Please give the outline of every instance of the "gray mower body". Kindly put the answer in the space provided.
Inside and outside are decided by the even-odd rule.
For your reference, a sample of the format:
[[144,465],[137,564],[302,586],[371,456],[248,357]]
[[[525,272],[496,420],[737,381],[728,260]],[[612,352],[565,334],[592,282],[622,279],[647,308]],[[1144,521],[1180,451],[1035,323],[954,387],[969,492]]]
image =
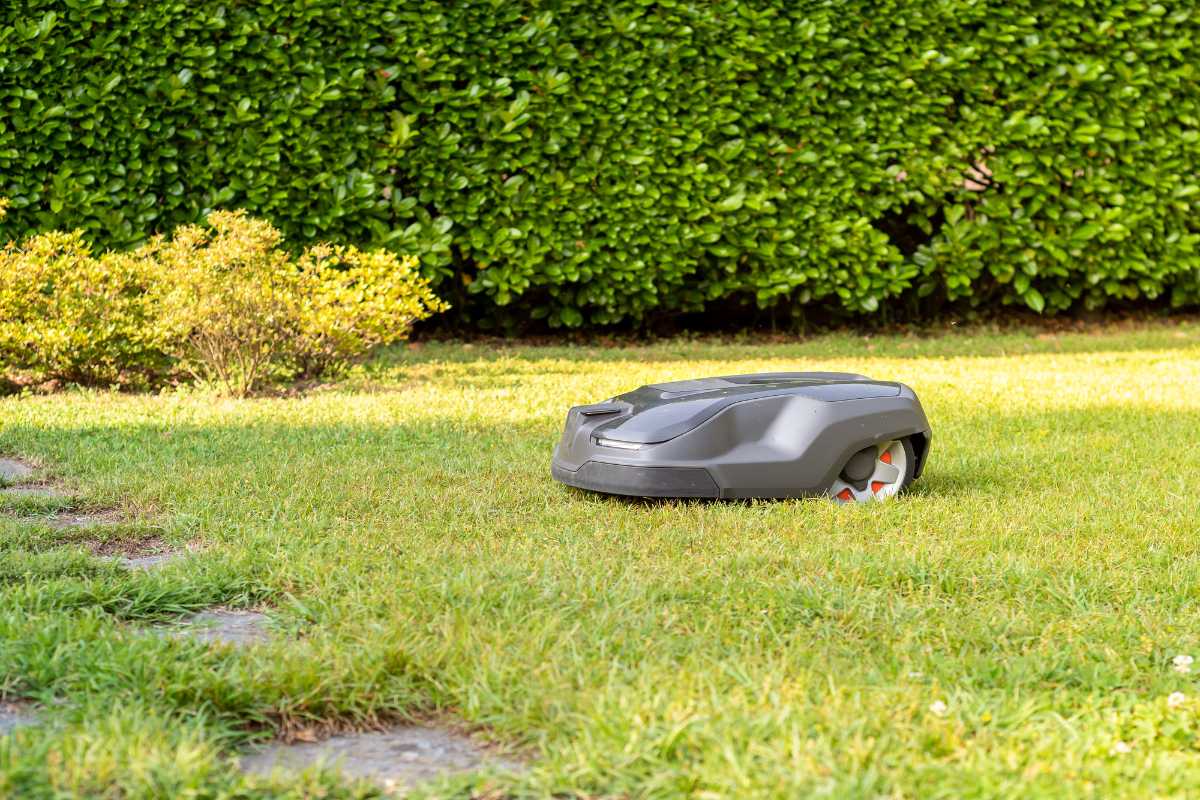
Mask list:
[[741,498],[787,498],[827,494],[854,454],[893,440],[908,440],[914,459],[910,480],[919,477],[928,455],[931,431],[915,392],[901,383],[876,381],[850,373],[794,372],[727,376],[647,385],[604,402],[571,408],[552,460],[552,477],[565,484],[592,491],[640,497]]

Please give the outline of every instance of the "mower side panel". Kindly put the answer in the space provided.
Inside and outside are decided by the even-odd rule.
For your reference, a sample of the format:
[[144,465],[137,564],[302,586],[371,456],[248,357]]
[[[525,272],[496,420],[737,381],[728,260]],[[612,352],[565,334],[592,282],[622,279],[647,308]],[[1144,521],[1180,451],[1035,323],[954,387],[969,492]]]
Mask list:
[[825,494],[852,455],[866,447],[920,433],[919,424],[901,409],[884,413],[868,413],[869,423],[859,416],[847,415],[840,419],[830,419],[825,427],[815,433],[807,444],[798,444],[787,459],[730,465],[724,469],[714,470],[723,487],[722,496],[728,498],[782,498]]
[[799,397],[778,397],[732,406],[695,430],[662,445],[654,457],[657,463],[705,465],[720,488],[722,498],[785,498],[824,494],[851,455],[867,446],[928,431],[928,424],[914,397],[901,396],[819,403]]

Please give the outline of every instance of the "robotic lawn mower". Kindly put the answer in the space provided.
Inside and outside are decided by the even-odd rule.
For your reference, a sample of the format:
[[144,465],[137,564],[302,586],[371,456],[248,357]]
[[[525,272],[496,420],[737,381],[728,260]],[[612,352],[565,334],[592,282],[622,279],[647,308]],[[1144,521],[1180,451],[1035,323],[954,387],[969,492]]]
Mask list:
[[552,460],[552,477],[567,485],[597,492],[639,497],[716,498],[784,498],[827,495],[845,503],[892,497],[921,475],[929,450],[931,429],[914,391],[900,383],[874,381],[855,373],[799,372],[741,375],[652,384],[600,403],[572,408]]

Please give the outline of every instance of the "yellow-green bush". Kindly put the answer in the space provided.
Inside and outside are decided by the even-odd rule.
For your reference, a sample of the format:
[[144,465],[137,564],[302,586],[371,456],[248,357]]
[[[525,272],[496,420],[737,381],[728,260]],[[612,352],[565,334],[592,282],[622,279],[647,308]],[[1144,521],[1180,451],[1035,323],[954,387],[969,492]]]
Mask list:
[[11,380],[26,379],[38,381],[56,379],[87,384],[144,384],[166,369],[153,309],[148,306],[147,288],[151,277],[138,261],[113,253],[95,257],[80,233],[52,232],[7,245],[0,249],[0,373]]
[[405,338],[414,322],[444,308],[417,271],[415,260],[382,251],[364,252],[352,247],[314,246],[295,259],[281,248],[282,235],[269,223],[235,212],[216,212],[209,217],[209,227],[188,226],[178,229],[172,239],[156,239],[135,253],[160,271],[154,290],[167,348],[191,373],[204,380],[220,383],[232,394],[243,395],[268,380],[318,377],[337,370],[376,347]]
[[418,261],[411,256],[400,258],[385,250],[365,251],[352,247],[317,245],[305,251],[298,263],[301,278],[302,302],[298,335],[291,339],[291,366],[299,377],[314,377],[338,371],[376,346],[387,344],[404,337],[412,324],[447,307],[428,289],[428,282],[418,274]]
[[238,212],[214,212],[205,226],[186,225],[131,252],[94,255],[80,233],[47,233],[0,249],[0,374],[12,381],[57,379],[88,384],[143,384],[185,372],[240,396],[271,381],[328,376],[365,355],[371,348],[406,338],[413,323],[445,308],[417,271],[415,259],[321,243],[294,257],[284,249],[280,232],[269,223]]
[[176,230],[172,239],[157,238],[134,253],[157,273],[153,294],[167,351],[189,372],[201,380],[220,383],[232,394],[243,395],[270,377],[284,377],[279,370],[271,374],[295,329],[300,314],[296,271],[286,253],[279,251],[280,236],[267,222],[216,212],[210,219],[211,229],[188,225]]

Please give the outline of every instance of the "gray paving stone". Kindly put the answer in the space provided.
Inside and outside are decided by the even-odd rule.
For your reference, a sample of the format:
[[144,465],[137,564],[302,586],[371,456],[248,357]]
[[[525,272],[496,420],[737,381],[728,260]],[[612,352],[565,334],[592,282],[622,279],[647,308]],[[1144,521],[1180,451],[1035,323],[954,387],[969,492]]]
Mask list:
[[127,569],[136,570],[151,570],[163,565],[179,557],[181,554],[174,552],[163,553],[141,556],[123,556],[116,559],[118,564]]
[[12,482],[22,481],[27,479],[33,475],[34,470],[30,465],[20,460],[11,458],[0,458],[0,480]]
[[181,624],[168,629],[172,635],[190,637],[206,642],[227,644],[235,646],[245,646],[267,641],[270,636],[266,626],[267,617],[259,612],[227,609],[213,609],[192,615],[184,620]]
[[492,767],[507,771],[516,771],[522,768],[519,763],[490,754],[466,736],[436,727],[418,726],[398,726],[385,731],[338,735],[319,742],[271,743],[245,753],[239,763],[244,772],[259,775],[269,775],[277,769],[285,774],[296,773],[317,764],[324,764],[349,778],[370,780],[385,789],[406,790],[436,778]]
[[19,486],[7,486],[0,489],[0,495],[11,497],[26,497],[54,501],[64,501],[70,499],[70,495],[52,486],[46,485],[23,485]]
[[117,511],[100,511],[98,512],[76,513],[58,513],[46,519],[47,524],[56,529],[79,528],[86,528],[104,525],[112,525],[120,523],[123,519]]
[[37,716],[27,706],[0,702],[0,736],[6,735],[21,727],[31,726],[37,723]]

